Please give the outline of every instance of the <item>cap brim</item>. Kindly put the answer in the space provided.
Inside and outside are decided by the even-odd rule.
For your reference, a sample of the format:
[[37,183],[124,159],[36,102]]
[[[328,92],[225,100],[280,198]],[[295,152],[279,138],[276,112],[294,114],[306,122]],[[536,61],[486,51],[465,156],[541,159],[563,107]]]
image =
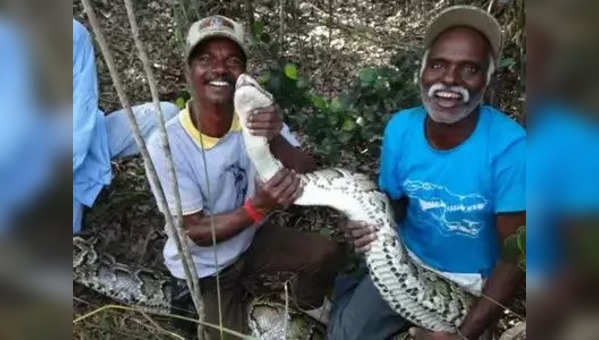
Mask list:
[[470,27],[482,33],[490,43],[494,56],[498,57],[501,51],[502,45],[502,35],[500,26],[496,19],[478,7],[470,6],[455,6],[441,12],[431,23],[425,36],[424,44],[427,48],[431,46],[439,35],[446,30],[453,27]]
[[246,60],[248,56],[248,52],[245,47],[242,41],[235,35],[227,31],[214,31],[207,34],[198,40],[194,45],[189,47],[186,53],[186,60],[189,59],[191,52],[200,44],[205,41],[209,39],[216,38],[226,38],[235,42],[239,47],[244,54]]

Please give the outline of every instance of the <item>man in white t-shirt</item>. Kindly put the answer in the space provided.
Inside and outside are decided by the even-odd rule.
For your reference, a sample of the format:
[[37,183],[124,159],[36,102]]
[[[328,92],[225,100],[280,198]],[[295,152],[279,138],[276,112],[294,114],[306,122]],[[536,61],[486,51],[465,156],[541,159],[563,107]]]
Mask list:
[[[307,310],[321,307],[325,293],[332,283],[342,258],[340,250],[336,243],[317,234],[309,234],[271,224],[265,217],[274,209],[290,205],[301,194],[301,185],[296,173],[314,170],[314,160],[298,148],[298,143],[283,122],[274,106],[257,110],[250,116],[248,124],[253,134],[268,137],[271,151],[286,167],[265,183],[255,183],[255,170],[245,151],[238,116],[234,113],[233,97],[236,78],[245,71],[247,52],[243,38],[243,27],[231,19],[221,16],[213,16],[195,22],[190,28],[187,38],[187,65],[196,101],[190,101],[177,117],[170,120],[166,126],[177,178],[186,229],[203,296],[207,322],[218,324],[218,311],[215,273],[219,270],[223,326],[248,335],[246,311],[248,293],[255,294],[254,287],[262,274],[281,272],[294,273],[292,292],[298,307]],[[188,308],[192,305],[185,284],[181,257],[178,253],[173,240],[170,236],[164,248],[165,264],[175,278],[173,298],[175,308]],[[170,186],[166,158],[160,146],[160,139],[156,136],[149,141],[149,150],[170,208],[174,213],[174,195]],[[212,244],[211,216],[214,222],[216,246]],[[216,338],[219,333],[209,329],[208,334]],[[218,260],[218,269],[215,265],[215,254]]]

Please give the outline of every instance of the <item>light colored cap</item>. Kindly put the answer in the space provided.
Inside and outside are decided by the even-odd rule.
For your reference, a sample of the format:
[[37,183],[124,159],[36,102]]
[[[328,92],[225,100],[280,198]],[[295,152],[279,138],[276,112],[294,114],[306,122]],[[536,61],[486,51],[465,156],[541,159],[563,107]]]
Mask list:
[[245,44],[245,34],[243,25],[233,20],[223,16],[215,15],[194,22],[189,29],[186,41],[186,61],[190,56],[190,54],[199,43],[206,39],[217,37],[227,38],[237,43],[247,58],[248,54],[247,48]]
[[426,48],[431,47],[437,37],[449,28],[461,26],[473,28],[486,37],[490,44],[495,58],[499,57],[502,47],[502,34],[500,25],[495,18],[480,8],[472,6],[465,6],[461,5],[447,8],[440,13],[433,19],[426,32],[424,43]]

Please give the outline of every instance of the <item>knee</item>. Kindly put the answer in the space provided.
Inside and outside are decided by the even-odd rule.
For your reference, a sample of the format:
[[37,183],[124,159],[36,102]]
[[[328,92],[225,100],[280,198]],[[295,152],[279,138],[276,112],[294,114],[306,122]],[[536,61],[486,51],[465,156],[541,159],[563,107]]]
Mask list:
[[342,247],[336,242],[328,239],[324,239],[317,244],[319,245],[314,247],[311,258],[311,262],[316,265],[323,267],[335,267],[341,264],[343,259],[343,254]]

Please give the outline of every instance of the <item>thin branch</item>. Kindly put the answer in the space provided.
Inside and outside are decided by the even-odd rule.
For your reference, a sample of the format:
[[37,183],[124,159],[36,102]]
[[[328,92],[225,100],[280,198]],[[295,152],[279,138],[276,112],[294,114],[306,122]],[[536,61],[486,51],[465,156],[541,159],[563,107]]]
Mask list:
[[[223,339],[222,326],[223,328],[222,317],[221,292],[220,291],[220,266],[218,260],[216,244],[216,236],[213,212],[209,215],[210,220],[212,243],[213,248],[214,252],[214,260],[216,271],[217,304],[218,310],[219,326],[221,327],[220,336],[221,340]],[[212,206],[213,201],[212,197],[208,171],[207,166],[207,161],[205,153],[205,148],[201,131],[201,125],[199,126],[200,134],[201,154],[202,156],[204,172],[206,181],[207,197],[209,206]],[[191,86],[191,81],[187,75],[187,80],[189,85]],[[191,91],[195,103],[195,91]],[[200,118],[196,121],[200,122]]]
[[285,26],[285,19],[284,14],[285,0],[280,0],[279,3],[279,41],[278,54],[280,58],[282,55],[284,38]]
[[[166,131],[164,117],[161,110],[158,91],[152,69],[150,65],[149,59],[139,35],[139,29],[136,20],[131,0],[124,0],[136,47],[138,51],[138,55],[142,62],[150,88],[151,94],[155,108],[157,123],[161,139],[161,146],[167,160],[167,166],[172,192],[174,193],[175,207],[175,227],[169,226],[169,232],[174,238],[179,253],[182,255],[187,283],[191,293],[192,299],[200,320],[204,320],[204,309],[202,301],[197,272],[186,241],[186,235],[183,228],[183,218],[180,195],[176,175]],[[170,209],[167,204],[166,210],[170,215]],[[201,335],[201,328],[197,333]]]
[[184,337],[181,336],[173,332],[167,330],[162,327],[148,315],[144,312],[141,312],[142,316],[150,322],[154,327],[160,331],[173,337],[180,340],[185,340]]
[[493,6],[495,2],[495,0],[490,0],[488,5],[487,12],[487,13],[491,13]]
[[[176,314],[166,313],[161,313],[149,311],[144,311],[140,309],[132,307],[114,304],[109,304],[111,305],[106,305],[87,313],[77,318],[73,321],[73,325],[82,321],[94,315],[110,309],[123,310],[127,311],[152,314],[167,317],[186,321],[196,323],[198,323],[211,328],[218,329],[219,326],[213,324],[182,316]],[[247,340],[258,340],[251,336],[246,335],[227,328],[223,328],[224,332],[239,338]],[[87,1],[89,0],[82,0]]]
[[288,285],[288,281],[284,281],[285,305],[284,323],[284,327],[283,340],[287,339],[288,326],[289,310],[289,304]]

